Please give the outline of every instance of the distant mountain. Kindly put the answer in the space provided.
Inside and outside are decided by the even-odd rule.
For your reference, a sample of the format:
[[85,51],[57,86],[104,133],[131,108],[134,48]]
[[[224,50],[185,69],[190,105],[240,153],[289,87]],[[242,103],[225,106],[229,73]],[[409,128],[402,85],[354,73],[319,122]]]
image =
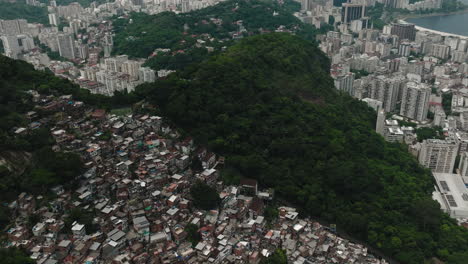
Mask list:
[[265,186],[273,187],[281,198],[301,206],[304,213],[338,224],[338,228],[368,242],[376,248],[404,263],[422,263],[433,256],[451,263],[465,263],[468,258],[468,231],[456,225],[455,221],[442,213],[437,202],[432,200],[433,181],[430,171],[421,167],[407,151],[406,146],[385,142],[382,137],[374,132],[375,112],[363,103],[335,90],[329,71],[329,62],[325,55],[312,43],[299,37],[284,33],[273,33],[245,38],[225,51],[204,62],[151,84],[144,84],[137,89],[137,95],[158,105],[164,113],[187,132],[226,158],[230,173],[242,177],[256,178]]

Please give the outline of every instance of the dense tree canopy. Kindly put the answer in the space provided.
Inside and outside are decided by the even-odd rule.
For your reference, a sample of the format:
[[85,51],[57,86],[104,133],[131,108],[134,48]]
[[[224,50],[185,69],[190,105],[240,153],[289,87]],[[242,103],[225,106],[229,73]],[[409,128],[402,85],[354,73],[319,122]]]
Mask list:
[[189,223],[185,228],[185,230],[184,230],[187,234],[187,240],[192,243],[192,246],[196,246],[197,243],[201,240],[201,236],[197,229],[199,229],[197,225]]
[[200,181],[198,181],[193,185],[192,185],[190,189],[190,193],[193,199],[193,202],[194,206],[200,209],[206,210],[210,210],[216,208],[220,200],[219,195],[216,190],[205,183]]
[[33,264],[37,262],[35,261],[30,258],[22,251],[16,248],[0,248],[0,255],[1,263],[6,264]]
[[335,90],[329,74],[329,61],[314,44],[291,34],[274,33],[246,38],[223,53],[213,56],[207,61],[152,84],[145,84],[137,89],[137,95],[146,98],[159,106],[163,113],[201,142],[227,158],[227,164],[245,177],[254,178],[264,185],[273,187],[280,196],[302,207],[304,212],[338,224],[338,228],[366,241],[404,263],[422,263],[424,259],[436,256],[451,263],[464,263],[459,261],[468,250],[468,232],[440,211],[438,203],[432,200],[433,180],[429,171],[421,167],[402,145],[385,142],[382,137],[375,133],[375,112],[363,103]]
[[46,7],[39,7],[28,5],[24,3],[17,3],[1,2],[0,0],[0,19],[10,20],[13,19],[25,19],[31,23],[35,22],[37,23],[48,24],[48,15]]
[[418,141],[421,142],[426,139],[443,139],[445,138],[442,128],[439,126],[435,126],[437,127],[425,127],[417,128],[416,131]]

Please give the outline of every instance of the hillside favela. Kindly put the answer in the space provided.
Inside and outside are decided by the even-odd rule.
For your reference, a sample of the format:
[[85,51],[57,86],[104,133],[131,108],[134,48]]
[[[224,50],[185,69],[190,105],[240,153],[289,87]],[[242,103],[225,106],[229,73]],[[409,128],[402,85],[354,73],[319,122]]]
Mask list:
[[52,0],[0,0],[0,263],[5,264],[288,264],[468,264],[468,0]]

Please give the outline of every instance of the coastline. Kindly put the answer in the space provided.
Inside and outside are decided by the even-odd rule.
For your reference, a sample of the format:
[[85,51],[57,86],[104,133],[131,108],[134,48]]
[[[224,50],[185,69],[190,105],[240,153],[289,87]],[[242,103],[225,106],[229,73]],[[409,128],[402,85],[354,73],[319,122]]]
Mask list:
[[396,18],[399,20],[405,20],[411,18],[431,17],[434,16],[442,16],[451,15],[468,13],[468,8],[463,10],[448,12],[429,13],[427,14],[407,14],[401,15]]
[[[405,20],[407,19],[412,18],[430,17],[435,16],[442,16],[458,14],[463,14],[468,13],[468,9],[464,9],[464,10],[457,11],[444,13],[440,13],[420,14],[416,14],[410,15],[412,14],[405,15],[397,18],[400,23],[404,23],[411,24]],[[458,34],[440,31],[427,28],[420,26],[419,26],[415,24],[415,28],[419,31],[423,31],[432,33],[437,34],[444,36],[455,37],[463,39],[468,39],[468,36],[464,35],[460,35]],[[410,23],[413,24],[415,23]]]

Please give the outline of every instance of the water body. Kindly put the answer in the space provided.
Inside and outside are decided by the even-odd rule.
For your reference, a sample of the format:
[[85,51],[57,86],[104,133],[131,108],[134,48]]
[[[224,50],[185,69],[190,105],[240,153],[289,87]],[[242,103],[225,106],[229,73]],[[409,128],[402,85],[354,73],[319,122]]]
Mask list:
[[459,35],[468,36],[468,13],[463,13],[459,14],[443,15],[426,17],[414,18],[410,18],[406,19],[407,22],[412,23],[418,26],[433,30],[435,30]]

